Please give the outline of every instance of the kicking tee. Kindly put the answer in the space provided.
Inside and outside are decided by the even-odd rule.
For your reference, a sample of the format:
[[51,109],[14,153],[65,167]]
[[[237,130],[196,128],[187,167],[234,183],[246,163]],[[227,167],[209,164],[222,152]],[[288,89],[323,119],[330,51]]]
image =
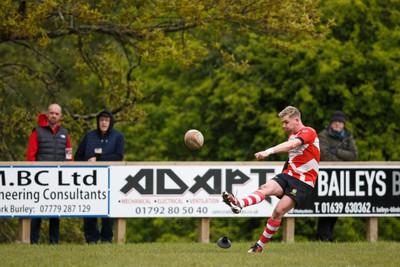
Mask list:
[[288,152],[288,159],[284,167],[283,172],[291,176],[300,180],[313,187],[314,187],[317,179],[319,167],[320,157],[319,141],[318,136],[314,129],[310,127],[304,127],[296,133],[290,135],[288,139],[292,140],[296,138],[302,140],[302,145],[297,147],[293,149]]

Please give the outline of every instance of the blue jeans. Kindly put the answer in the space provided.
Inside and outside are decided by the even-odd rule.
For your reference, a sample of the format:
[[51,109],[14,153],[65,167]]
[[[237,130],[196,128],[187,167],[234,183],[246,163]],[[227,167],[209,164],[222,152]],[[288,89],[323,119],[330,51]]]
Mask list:
[[[49,218],[49,242],[52,244],[58,244],[59,242],[59,228],[60,222],[59,218]],[[43,218],[32,218],[31,221],[31,226],[30,243],[33,244],[37,244],[39,243],[40,235],[40,230],[42,219]]]
[[91,243],[97,243],[98,241],[111,243],[113,238],[113,230],[114,220],[111,218],[101,218],[101,231],[99,230],[98,219],[99,218],[84,218],[84,233],[86,242],[90,244]]

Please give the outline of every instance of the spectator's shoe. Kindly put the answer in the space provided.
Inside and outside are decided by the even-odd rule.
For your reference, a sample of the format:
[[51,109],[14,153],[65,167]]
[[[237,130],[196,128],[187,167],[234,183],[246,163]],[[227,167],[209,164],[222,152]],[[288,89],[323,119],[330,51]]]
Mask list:
[[237,199],[232,195],[229,193],[225,191],[222,194],[223,201],[230,207],[233,213],[237,214],[241,212],[242,208],[239,203]]
[[255,243],[248,251],[248,253],[262,253],[263,251],[263,247],[262,247],[257,243]]

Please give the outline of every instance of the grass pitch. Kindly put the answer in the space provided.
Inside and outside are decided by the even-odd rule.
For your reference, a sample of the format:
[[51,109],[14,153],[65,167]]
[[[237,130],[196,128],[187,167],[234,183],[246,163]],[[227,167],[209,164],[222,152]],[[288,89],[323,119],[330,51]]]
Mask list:
[[339,243],[299,242],[290,244],[286,243],[272,242],[266,245],[264,254],[248,254],[247,250],[251,244],[233,242],[232,247],[228,249],[221,249],[214,243],[207,244],[193,243],[146,243],[121,245],[113,244],[83,245],[72,244],[50,245],[6,244],[0,244],[0,266],[138,266],[142,267],[153,266],[161,267],[166,266],[186,266],[202,266],[206,267],[215,266],[221,267],[254,266],[357,266],[400,266],[400,243],[390,242],[383,242],[369,243],[365,242],[355,243]]

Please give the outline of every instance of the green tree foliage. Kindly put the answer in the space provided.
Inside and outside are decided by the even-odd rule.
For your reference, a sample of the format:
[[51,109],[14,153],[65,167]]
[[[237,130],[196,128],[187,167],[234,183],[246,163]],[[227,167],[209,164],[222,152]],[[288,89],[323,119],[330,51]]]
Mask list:
[[[398,42],[399,6],[393,1],[357,1],[355,5],[349,1],[324,1],[321,5],[324,21],[334,17],[336,21],[331,33],[326,40],[311,43],[313,48],[309,49],[302,45],[293,45],[291,51],[281,50],[268,44],[268,38],[251,33],[238,35],[227,33],[221,37],[220,45],[240,62],[246,62],[248,67],[226,65],[222,58],[211,53],[197,61],[199,68],[187,70],[175,63],[167,62],[157,69],[145,69],[149,81],[142,91],[155,94],[151,101],[143,104],[149,115],[146,120],[128,128],[130,133],[143,141],[134,140],[129,144],[139,152],[129,157],[133,160],[251,160],[254,152],[281,141],[285,135],[280,128],[277,112],[289,104],[297,106],[302,110],[304,122],[319,131],[328,123],[331,112],[336,109],[342,109],[348,116],[347,127],[354,132],[360,152],[359,160],[400,160],[399,128],[398,124],[400,91],[398,84],[399,54]],[[193,154],[183,149],[182,137],[185,131],[191,128],[197,128],[203,132],[207,144],[199,153]],[[147,140],[157,140],[153,144]],[[156,80],[150,78],[157,76]]]
[[240,34],[252,31],[269,37],[270,41],[283,46],[301,39],[321,38],[325,30],[319,20],[316,1],[275,1],[271,0],[255,1],[246,0],[236,1],[147,0],[141,1],[87,1],[77,0],[19,1],[6,0],[0,2],[0,84],[1,104],[0,117],[3,122],[0,129],[1,137],[0,160],[24,160],[26,139],[31,129],[36,123],[36,116],[52,102],[59,102],[64,109],[64,121],[71,131],[75,147],[85,130],[93,126],[94,114],[105,107],[112,110],[116,116],[117,121],[127,121],[134,122],[142,119],[145,113],[137,107],[137,103],[150,96],[144,95],[140,87],[148,81],[143,80],[140,71],[144,62],[153,68],[167,60],[178,62],[186,67],[192,66],[194,59],[203,57],[208,51],[213,50],[224,57],[226,61],[235,64],[232,56],[219,45],[220,36],[227,32]]

